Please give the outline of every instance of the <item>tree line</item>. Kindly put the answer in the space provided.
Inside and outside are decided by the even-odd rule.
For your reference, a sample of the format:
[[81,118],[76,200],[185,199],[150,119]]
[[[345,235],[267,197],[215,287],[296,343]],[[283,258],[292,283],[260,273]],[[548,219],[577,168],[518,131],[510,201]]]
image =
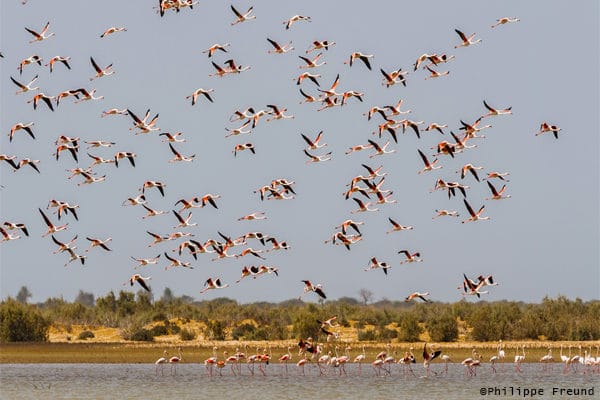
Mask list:
[[[299,300],[290,300],[277,303],[261,302],[242,304],[228,298],[198,301],[188,296],[175,296],[169,288],[165,289],[161,298],[155,301],[148,292],[111,291],[103,297],[95,298],[93,294],[81,291],[72,303],[60,298],[49,298],[42,303],[28,304],[31,293],[24,286],[15,298],[8,298],[0,302],[0,342],[30,341],[47,341],[50,326],[68,328],[73,325],[120,328],[121,336],[127,340],[152,341],[154,337],[167,334],[178,334],[182,340],[191,340],[199,337],[209,340],[280,340],[312,337],[321,339],[324,334],[318,321],[335,315],[338,324],[353,331],[359,341],[397,341],[416,342],[424,332],[433,342],[450,342],[464,339],[478,341],[517,340],[569,340],[580,341],[600,339],[600,301],[571,300],[563,296],[552,298],[545,297],[540,303],[527,303],[511,301],[471,302],[464,300],[453,303],[407,303],[403,301],[383,300],[371,303],[367,291],[361,290],[360,295],[362,301],[348,297],[316,303],[306,303]],[[177,321],[201,321],[204,327],[198,332],[178,327]],[[93,332],[89,331],[79,339],[93,337]]]

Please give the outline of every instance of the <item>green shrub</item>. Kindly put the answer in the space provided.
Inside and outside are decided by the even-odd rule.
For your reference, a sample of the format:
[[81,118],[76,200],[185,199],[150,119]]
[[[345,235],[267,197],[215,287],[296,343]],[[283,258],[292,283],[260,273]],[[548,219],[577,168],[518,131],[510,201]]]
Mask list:
[[143,328],[135,331],[131,333],[130,337],[126,340],[139,341],[150,341],[148,342],[154,341],[154,336],[153,336],[151,331],[147,329]]
[[153,336],[159,336],[168,335],[169,333],[169,331],[167,327],[163,324],[164,325],[156,325],[150,329],[151,332]]
[[363,330],[359,331],[358,336],[358,340],[361,341],[372,341],[376,340],[377,336],[375,330],[371,329],[366,329],[368,330]]
[[96,337],[95,336],[93,332],[88,330],[85,330],[80,333],[77,338],[79,340],[84,340],[92,338]]
[[426,323],[426,327],[432,341],[439,342],[450,342],[458,340],[458,322],[451,314],[445,314],[447,315],[435,316],[431,316]]
[[398,333],[396,329],[381,328],[383,329],[378,330],[377,335],[378,340],[386,340],[396,338],[398,337]]
[[42,316],[40,312],[35,306],[22,304],[9,297],[7,300],[0,303],[0,342],[43,342],[48,340],[48,333],[50,322]]
[[197,334],[194,329],[190,329],[182,328],[179,333],[180,339],[184,341],[188,341],[196,339],[197,335]]
[[401,321],[399,325],[400,331],[398,337],[401,341],[410,342],[414,342],[419,341],[419,336],[422,332],[422,329],[419,324],[419,319],[414,313],[410,312],[404,314]]

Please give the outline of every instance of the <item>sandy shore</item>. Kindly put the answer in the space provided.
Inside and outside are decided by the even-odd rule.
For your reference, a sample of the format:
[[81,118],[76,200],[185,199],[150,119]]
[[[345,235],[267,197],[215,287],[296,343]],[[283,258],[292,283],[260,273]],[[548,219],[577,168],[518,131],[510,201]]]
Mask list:
[[[0,344],[0,363],[152,363],[161,356],[165,350],[171,355],[177,355],[181,347],[184,362],[199,363],[213,355],[213,348],[217,347],[216,353],[220,359],[224,359],[224,352],[235,354],[237,350],[249,354],[268,352],[272,357],[272,362],[276,362],[280,356],[290,351],[293,360],[299,360],[296,341],[256,342],[226,341],[222,342],[201,342],[196,340],[187,342],[163,342],[141,343],[137,342],[101,343],[72,342],[68,343],[8,343]],[[596,356],[600,342],[503,342],[506,355],[506,362],[513,362],[517,346],[525,345],[526,362],[538,362],[541,357],[548,353],[548,348],[552,348],[555,361],[560,362],[560,348],[562,344],[564,355],[568,354],[570,345],[572,354],[583,354],[591,349],[592,355]],[[384,350],[397,358],[401,356],[412,347],[417,360],[422,360],[423,343],[391,343],[389,349],[386,343],[358,342],[325,343],[325,352],[331,351],[334,355],[337,348],[338,355],[347,354],[352,358],[364,351],[368,360],[373,360],[376,354]],[[452,358],[453,362],[458,362],[472,355],[474,347],[484,363],[488,362],[489,358],[497,353],[497,343],[462,342],[452,343],[431,344],[432,348],[441,350]]]

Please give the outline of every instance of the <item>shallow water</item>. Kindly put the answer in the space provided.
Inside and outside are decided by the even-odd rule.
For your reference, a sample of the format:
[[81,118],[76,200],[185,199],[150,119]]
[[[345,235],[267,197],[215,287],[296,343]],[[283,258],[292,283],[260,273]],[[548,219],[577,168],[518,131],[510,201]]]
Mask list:
[[[2,364],[0,368],[0,398],[4,400],[41,398],[48,399],[110,399],[117,398],[130,399],[201,398],[280,399],[326,398],[333,399],[362,399],[376,397],[382,399],[421,399],[522,398],[554,399],[600,398],[600,375],[581,371],[563,374],[561,365],[554,365],[552,370],[543,371],[538,364],[524,364],[522,373],[515,372],[513,366],[498,367],[498,373],[494,374],[489,365],[480,367],[476,376],[467,377],[463,366],[459,364],[450,364],[446,375],[442,364],[433,365],[431,377],[423,377],[425,371],[419,363],[413,366],[414,376],[409,372],[405,375],[400,365],[393,365],[389,375],[385,374],[378,376],[370,364],[363,364],[360,372],[357,365],[346,366],[347,375],[339,376],[339,368],[332,368],[323,376],[316,365],[306,366],[305,375],[295,365],[289,364],[287,375],[283,365],[271,364],[267,368],[265,377],[256,367],[253,376],[247,365],[241,365],[241,375],[234,375],[228,365],[221,370],[222,376],[216,370],[209,376],[204,366],[197,364],[182,364],[177,366],[176,375],[172,375],[170,366],[166,365],[162,372],[157,374],[154,365],[138,364]],[[564,389],[593,388],[593,395],[574,396],[566,393],[552,395],[553,388]],[[482,397],[480,390],[494,388],[494,392]],[[539,391],[533,396],[533,389]]]

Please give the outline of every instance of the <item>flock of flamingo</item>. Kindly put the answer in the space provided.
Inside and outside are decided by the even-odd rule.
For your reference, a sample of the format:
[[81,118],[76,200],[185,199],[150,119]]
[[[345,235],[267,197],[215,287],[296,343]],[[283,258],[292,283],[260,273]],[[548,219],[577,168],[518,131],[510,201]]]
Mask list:
[[[123,207],[145,209],[144,220],[168,214],[173,217],[173,232],[166,234],[158,233],[151,228],[144,229],[150,240],[148,248],[178,242],[175,248],[163,249],[143,257],[130,256],[135,262],[134,268],[151,266],[165,260],[165,269],[195,269],[192,263],[204,254],[213,256],[212,261],[251,258],[259,265],[244,265],[236,285],[246,278],[279,277],[280,268],[262,263],[273,252],[284,252],[292,247],[285,239],[258,231],[250,231],[239,236],[217,231],[215,236],[202,241],[193,238],[193,211],[207,207],[219,211],[221,194],[177,195],[171,211],[153,208],[150,203],[155,197],[167,197],[168,182],[148,180],[139,183],[137,193],[123,201]],[[442,158],[453,159],[475,150],[477,141],[486,137],[479,132],[492,127],[487,122],[497,118],[510,118],[512,107],[497,107],[487,100],[482,100],[482,113],[471,122],[461,120],[457,132],[450,130],[447,124],[411,120],[406,116],[413,111],[403,109],[405,102],[401,99],[394,105],[370,106],[363,116],[379,125],[365,142],[349,148],[346,155],[369,150],[371,159],[394,153],[390,146],[399,142],[399,133],[414,132],[419,141],[424,134],[438,134],[451,139],[439,141],[432,149],[417,148],[414,153],[423,168],[415,173],[426,175],[442,168]],[[69,169],[67,179],[81,179],[77,186],[94,185],[110,181],[110,176],[97,170],[111,165],[119,169],[139,167],[136,162],[143,154],[124,149],[103,156],[95,152],[108,151],[117,144],[104,138],[83,139],[62,134],[55,139],[53,157],[58,163],[74,162],[78,167]],[[59,55],[49,58],[36,54],[19,61],[10,54],[0,53],[2,63],[15,63],[18,76],[9,76],[17,88],[16,101],[30,95],[25,104],[31,104],[35,112],[59,113],[70,97],[77,103],[101,101],[105,97],[83,84],[49,96],[35,85],[41,71],[31,77],[32,69],[42,67],[45,58],[50,71],[43,79],[51,79],[59,67],[71,74],[72,57]],[[307,43],[309,47],[299,55],[301,73],[293,77],[303,104],[318,103],[318,112],[367,101],[365,93],[350,89],[342,91],[344,77],[338,72],[330,86],[323,85],[325,77],[315,71],[326,62],[327,55],[335,51],[336,42],[329,38]],[[69,240],[61,238],[78,219],[78,211],[87,206],[52,198],[45,209],[37,207],[45,233],[57,247],[54,253],[68,255],[65,267],[73,262],[84,265],[92,251],[112,251],[113,244],[126,247],[126,243],[112,243],[112,238],[84,235],[90,246],[84,254],[77,251],[78,233]],[[486,206],[466,199],[471,187],[485,181],[484,189],[490,193],[489,201],[500,201],[512,197],[506,193],[509,173],[489,170],[481,177],[484,167],[466,163],[456,172],[460,179],[452,182],[438,177],[432,190],[445,192],[449,198],[460,197],[467,217],[461,223],[488,221]],[[425,53],[415,59],[412,70],[380,66],[375,73],[375,55],[353,51],[344,63],[348,68],[361,69],[365,74],[379,73],[386,88],[405,86],[423,70],[430,74],[422,79],[448,79],[450,72],[439,70],[461,55]],[[341,195],[358,206],[351,214],[368,215],[396,202],[393,190],[385,188],[388,170],[363,163],[365,173],[352,176]],[[154,133],[165,143],[173,157],[167,162],[181,164],[197,162],[192,149],[185,150],[184,133],[164,130],[158,127],[159,113],[148,109],[142,113],[138,107],[105,109],[100,118],[122,116],[131,122],[130,130],[136,135],[149,136]],[[294,119],[285,106],[269,103],[264,110],[251,106],[231,112],[226,138],[252,134],[261,124]],[[252,68],[233,59],[234,43],[217,43],[200,52],[207,55],[217,80],[240,75]],[[294,201],[297,195],[294,179],[276,178],[255,189],[253,194],[262,201]],[[361,229],[366,222],[348,218],[335,227],[334,233],[324,242],[342,246],[349,251],[358,243],[365,241]],[[326,132],[320,131],[314,136],[301,133],[307,164],[326,163],[332,159],[333,151],[324,152]],[[464,274],[459,290],[463,296],[478,296],[489,292],[483,288],[499,285],[492,276],[483,273],[473,279]],[[194,0],[159,0],[156,12],[163,18],[172,18],[178,13],[195,11],[200,5]],[[60,40],[50,21],[38,26],[33,22],[24,29],[40,53],[46,40]],[[112,63],[89,56],[89,81],[119,78]],[[18,155],[0,154],[0,160],[16,173],[28,166],[41,175],[43,162]],[[22,222],[6,220],[0,228],[3,243],[25,238],[33,230]],[[9,132],[9,143],[38,140],[34,122],[16,122]],[[214,89],[197,88],[185,98],[194,108],[221,100]],[[313,293],[318,298],[327,299],[325,285],[309,277],[296,284],[301,297]],[[231,30],[236,25],[258,23],[259,11],[250,6],[245,13],[230,5],[232,13]],[[339,356],[336,352],[319,356],[317,363],[319,370],[336,366],[342,374],[343,364],[351,360],[347,355]],[[265,53],[272,57],[288,57],[294,49],[291,42],[283,43],[268,37],[266,41],[270,47]],[[481,39],[455,28],[456,49],[484,46]],[[260,150],[251,141],[233,145],[232,156],[260,157]],[[417,249],[400,248],[398,265],[423,262],[424,255]],[[221,276],[204,277],[201,293],[231,287]],[[387,277],[394,264],[374,255],[366,264],[365,271],[381,269]],[[97,40],[119,40],[118,36],[131,33],[126,27],[111,27],[99,33]],[[283,21],[284,30],[302,29],[301,25],[313,21],[310,16],[295,15]],[[149,277],[135,272],[122,285],[138,285],[150,292]],[[552,134],[557,140],[561,128],[545,120],[533,135]],[[414,228],[389,217],[390,229],[387,234],[406,234]],[[390,373],[388,356],[384,354],[372,363],[378,373]],[[243,223],[267,219],[267,212],[253,211],[237,219]],[[431,219],[459,217],[459,210],[436,209]],[[412,291],[404,300],[430,302],[428,291]],[[519,22],[519,18],[505,17],[497,20],[490,29]],[[181,354],[170,358],[163,357],[156,363],[174,365],[182,359]],[[222,362],[238,366],[242,354],[237,352]],[[474,356],[471,362],[463,361],[473,375],[478,358]],[[403,359],[408,372],[414,357],[410,351]],[[440,353],[425,351],[427,366]],[[79,165],[84,159],[92,162],[87,168]],[[216,356],[206,364],[219,366]],[[85,155],[80,154],[83,142],[87,145]],[[279,360],[287,363],[291,355]],[[251,365],[262,358],[256,355]],[[70,222],[58,222],[72,217]]]
[[[257,349],[255,354],[249,354],[247,344],[242,352],[238,347],[231,356],[227,350],[223,351],[223,357],[219,358],[217,345],[212,348],[212,356],[200,363],[204,366],[206,375],[213,376],[216,370],[221,377],[227,369],[230,375],[236,376],[245,374],[266,376],[269,364],[279,364],[278,370],[272,373],[286,376],[290,373],[288,364],[296,364],[297,374],[306,375],[309,366],[318,375],[332,375],[347,376],[346,365],[353,364],[356,374],[363,375],[363,364],[370,365],[373,375],[382,376],[401,375],[405,378],[417,376],[412,366],[418,362],[412,346],[400,356],[387,344],[385,349],[375,355],[372,361],[367,359],[365,348],[353,358],[349,355],[353,349],[349,346],[344,347],[344,353],[340,355],[338,345],[333,346],[333,350],[325,351],[321,344],[314,344],[311,338],[299,342],[296,356],[289,346],[286,353],[273,359],[271,348]],[[435,350],[426,343],[423,345],[422,364],[425,374],[418,377],[425,378],[431,376],[448,376],[449,364],[460,363],[464,368],[465,377],[477,376],[477,369],[488,369],[491,375],[504,371],[506,360],[511,361],[504,348],[504,344],[500,340],[495,352],[486,363],[483,356],[473,347],[471,356],[461,361],[452,359],[448,354],[442,354],[442,350]],[[547,353],[538,360],[526,360],[530,364],[539,364],[540,371],[551,372],[557,364],[562,364],[562,373],[600,374],[600,346],[596,346],[596,355],[592,356],[592,345],[582,352],[582,346],[579,344],[577,354],[572,353],[573,346],[568,346],[568,354],[564,354],[562,344],[560,350],[560,359],[555,359],[550,345]],[[170,365],[172,375],[176,374],[176,365],[183,361],[182,348],[178,347],[178,355],[169,357],[167,350],[155,363],[155,373],[164,375],[164,365]],[[513,364],[515,373],[522,373],[527,354],[524,345],[516,345]],[[322,326],[332,326],[333,317],[322,322]],[[431,364],[436,358],[442,367],[431,368]],[[394,373],[394,368],[400,370]]]

